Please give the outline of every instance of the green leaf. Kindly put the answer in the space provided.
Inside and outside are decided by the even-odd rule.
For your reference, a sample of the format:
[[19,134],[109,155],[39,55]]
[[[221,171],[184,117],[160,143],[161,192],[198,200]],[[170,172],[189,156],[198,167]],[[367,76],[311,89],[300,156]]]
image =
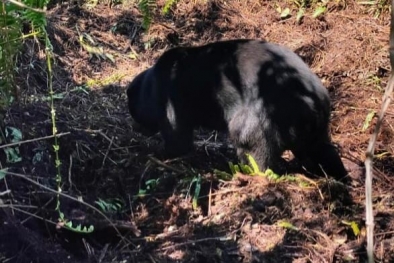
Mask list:
[[138,6],[143,16],[143,20],[142,27],[146,30],[148,30],[152,21],[153,16],[152,13],[153,8],[156,6],[156,0],[139,0]]
[[372,110],[373,111],[370,111],[366,117],[366,118],[363,125],[362,130],[363,132],[367,130],[370,126],[371,122],[374,117],[376,113],[376,112]]
[[231,172],[233,175],[236,174],[235,165],[231,162],[229,162],[229,167],[231,171]]
[[159,183],[159,179],[149,179],[151,180],[147,180],[145,183],[146,189],[148,190],[152,190],[157,187],[158,183]]
[[94,202],[100,207],[100,208],[103,212],[108,213],[114,213],[120,211],[123,205],[123,202],[119,199],[118,198],[112,199],[107,200],[107,201],[100,198],[99,199],[99,200]]
[[7,173],[7,169],[8,171],[7,167],[6,169],[1,169],[0,172],[0,180],[4,179]]
[[198,198],[200,194],[201,186],[201,175],[198,175],[198,177],[194,179],[193,180],[195,184],[195,189],[192,202],[192,206],[194,210],[197,209],[198,203]]
[[80,224],[75,227],[73,226],[71,221],[69,221],[64,224],[65,228],[73,231],[79,233],[91,233],[94,231],[94,227],[95,226],[91,225],[87,228],[85,225],[83,228],[81,224]]
[[360,229],[358,225],[355,221],[349,221],[343,220],[342,223],[351,227],[355,236],[358,236],[360,233]]
[[236,173],[240,173],[241,172],[240,165],[234,165],[235,174]]
[[300,8],[297,13],[296,20],[299,24],[304,16],[305,10],[304,8]]
[[99,200],[94,202],[99,206],[102,211],[105,211],[106,207],[104,203],[103,204],[103,200],[99,198]]
[[281,221],[276,224],[281,227],[287,229],[289,229],[297,231],[300,230],[289,222],[285,221]]
[[39,163],[43,160],[43,155],[45,154],[41,151],[37,151],[33,157],[32,161],[33,165],[35,165]]
[[267,169],[264,173],[264,175],[271,179],[275,180],[279,180],[277,179],[281,178],[281,176],[275,173],[270,169]]
[[327,8],[325,6],[321,6],[317,8],[316,9],[313,14],[312,17],[315,18],[319,17],[320,16],[326,12]]
[[146,195],[147,191],[143,189],[140,189],[137,195],[139,197],[144,197]]
[[[13,147],[8,147],[3,149],[5,153],[7,158],[6,161],[8,163],[16,163],[22,161],[22,157],[20,155],[19,149],[18,145]],[[8,140],[9,141],[13,143],[18,142],[22,140],[22,133],[19,129],[12,127],[8,126],[6,127],[5,128],[5,136]]]
[[112,54],[106,53],[105,52],[105,57],[109,59],[112,63],[115,63],[115,60]]
[[283,19],[290,17],[291,14],[289,13],[291,13],[289,8],[286,8],[281,12],[280,17]]
[[350,226],[351,226],[352,229],[355,236],[358,236],[360,234],[360,230],[358,224],[356,222],[352,221]]
[[228,173],[224,171],[219,171],[221,170],[214,169],[214,173],[220,180],[224,180],[227,181],[232,179],[233,177],[233,175]]
[[20,130],[16,128],[8,126],[8,127],[5,128],[5,132],[6,138],[9,138],[11,135],[12,137],[9,141],[13,143],[18,142],[22,140],[22,134]]
[[176,4],[179,0],[167,0],[162,10],[163,14],[166,14],[164,15],[168,14],[168,13],[172,6]]
[[248,165],[244,164],[240,164],[241,170],[243,174],[250,175],[254,174],[253,169]]
[[22,157],[20,155],[19,149],[15,147],[8,147],[3,149],[6,155],[6,162],[9,163],[17,163],[21,161],[22,161]]
[[61,221],[64,221],[65,219],[64,213],[63,212],[59,212],[59,219],[61,219]]
[[374,5],[377,3],[374,1],[361,1],[356,3],[359,3],[357,4],[366,5]]
[[254,173],[259,173],[260,171],[260,170],[255,160],[250,154],[246,154],[249,162],[251,166]]

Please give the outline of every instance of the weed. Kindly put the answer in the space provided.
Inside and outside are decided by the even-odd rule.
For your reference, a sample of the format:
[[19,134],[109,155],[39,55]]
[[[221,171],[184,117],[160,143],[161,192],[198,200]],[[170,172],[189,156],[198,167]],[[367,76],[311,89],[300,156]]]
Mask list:
[[[17,92],[14,82],[14,74],[16,66],[16,56],[19,52],[21,45],[21,40],[22,30],[21,32],[22,19],[19,14],[17,7],[4,1],[0,5],[0,11],[1,15],[0,22],[0,90],[0,123],[2,123],[3,115],[7,107],[11,104],[13,97]],[[1,129],[5,127],[0,127]]]
[[[328,2],[327,0],[289,0],[290,4],[294,6],[298,9],[296,17],[296,20],[299,24],[307,12],[308,9],[314,10],[312,12],[312,16],[313,18],[317,18],[325,14],[327,10],[327,6]],[[282,10],[284,11],[277,11],[281,13],[281,18],[286,18],[290,16],[291,16],[291,12],[288,7]],[[338,2],[341,0],[337,1]]]
[[78,33],[79,35],[79,39],[78,39],[80,44],[89,54],[89,58],[91,58],[94,56],[98,58],[98,59],[109,60],[113,63],[115,63],[115,61],[113,55],[105,52],[104,51],[103,47],[98,45],[94,39],[88,34],[87,33],[83,33],[81,34],[77,28]]
[[350,226],[353,232],[353,233],[356,237],[360,235],[360,229],[358,225],[355,221],[347,221],[343,220],[342,223],[348,226]]
[[299,228],[298,228],[291,223],[287,221],[283,221],[285,220],[278,222],[277,225],[283,228],[296,231],[299,231]]
[[142,25],[145,30],[148,30],[151,24],[153,18],[152,14],[152,10],[156,7],[156,0],[140,0],[138,4],[138,6],[143,16],[143,20]]
[[357,3],[361,5],[367,6],[368,13],[369,13],[373,14],[375,18],[379,18],[380,17],[382,13],[389,12],[391,8],[389,0],[374,0],[376,1],[370,0],[366,0],[368,1],[358,1]]
[[123,74],[115,73],[114,74],[107,77],[103,79],[88,79],[86,83],[87,87],[92,88],[96,86],[105,86],[110,84],[113,83],[121,81],[126,75],[127,74]]
[[373,118],[375,117],[376,113],[376,111],[372,110],[371,110],[366,117],[366,118],[363,125],[362,130],[363,132],[367,130],[370,126]]
[[372,86],[381,92],[384,93],[384,88],[382,86],[382,79],[379,77],[373,74],[372,74],[368,76],[366,82],[367,85],[371,85]]
[[95,202],[100,208],[103,212],[108,213],[115,213],[121,211],[124,206],[124,204],[121,200],[117,198],[105,200],[99,198],[97,202],[96,200]]
[[163,14],[168,14],[169,10],[170,12],[171,7],[172,7],[180,0],[167,0],[162,10]]

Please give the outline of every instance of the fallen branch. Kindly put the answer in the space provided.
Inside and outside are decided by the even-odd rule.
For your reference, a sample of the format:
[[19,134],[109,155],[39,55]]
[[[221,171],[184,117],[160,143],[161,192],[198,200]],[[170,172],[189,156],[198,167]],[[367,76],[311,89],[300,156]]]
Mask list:
[[212,241],[217,241],[224,242],[229,241],[234,239],[234,237],[228,236],[221,236],[219,237],[215,237],[205,238],[194,240],[192,240],[182,243],[171,245],[161,248],[157,249],[160,251],[163,251],[171,249],[174,249],[182,246],[194,244],[203,242]]
[[48,139],[56,137],[58,138],[63,136],[68,135],[71,133],[69,132],[65,132],[63,133],[59,133],[55,135],[51,135],[37,138],[11,143],[3,145],[0,146],[0,149],[14,146],[32,142]]

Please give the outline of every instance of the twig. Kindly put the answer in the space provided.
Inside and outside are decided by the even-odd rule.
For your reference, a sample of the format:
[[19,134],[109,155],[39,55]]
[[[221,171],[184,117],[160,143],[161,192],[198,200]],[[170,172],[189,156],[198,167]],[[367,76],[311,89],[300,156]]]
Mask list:
[[[100,130],[83,129],[79,129],[75,128],[74,130],[87,132],[88,133],[95,133],[100,135],[110,142],[111,142],[111,139],[104,133]],[[120,148],[120,146],[113,142],[113,144],[115,147]]]
[[111,140],[106,152],[102,162],[102,168],[104,167],[105,163],[106,160],[110,150],[111,150],[111,148],[113,144],[114,136],[112,136]]
[[0,146],[0,149],[14,146],[37,141],[48,139],[56,137],[58,138],[62,136],[68,135],[71,133],[69,132],[65,132],[63,133],[59,133],[55,135],[51,135],[37,138],[21,141],[7,144],[3,145]]
[[378,117],[374,132],[371,136],[368,147],[366,153],[365,167],[366,169],[365,190],[366,198],[366,217],[367,239],[367,245],[368,263],[374,263],[373,246],[373,235],[374,223],[372,201],[372,180],[373,176],[372,169],[374,153],[374,150],[377,139],[383,120],[384,115],[391,101],[390,93],[392,93],[394,86],[394,75],[391,73],[390,79],[383,98],[383,102],[381,110]]
[[[18,212],[20,212],[24,214],[29,215],[29,218],[32,217],[39,219],[46,222],[54,225],[58,225],[57,222],[52,221],[48,219],[46,219],[37,215],[24,210],[17,207],[13,206],[13,209]],[[23,221],[21,224],[23,225]],[[66,228],[63,226],[62,226],[62,227]]]
[[34,214],[37,218],[39,216],[35,215],[39,213],[38,212],[42,210],[48,206],[53,200],[53,198],[50,198],[45,204],[39,207],[35,213],[29,213],[30,216],[21,221],[22,226],[23,225],[33,217],[34,217]]
[[394,234],[394,231],[385,231],[387,232],[379,233],[378,233],[373,236],[377,237],[375,236],[389,235]]
[[69,158],[70,162],[68,172],[69,189],[69,192],[71,192],[72,186],[72,177],[71,179],[72,173],[72,165],[73,159],[71,153],[70,156],[70,160]]
[[[372,172],[373,158],[375,146],[377,139],[383,120],[384,115],[391,101],[391,95],[393,91],[394,87],[394,76],[392,71],[390,77],[390,78],[383,97],[383,101],[382,105],[375,128],[374,132],[371,136],[368,147],[366,153],[365,167],[366,169],[365,190],[366,198],[365,196],[366,208],[366,217],[367,239],[367,254],[369,263],[374,263],[374,242],[373,237],[374,222],[372,200],[372,179],[373,175]],[[390,51],[389,49],[391,69],[393,70],[394,66],[394,0],[392,0],[391,5],[391,15],[390,38]]]
[[179,174],[190,174],[187,171],[181,170],[171,166],[161,161],[154,157],[150,156],[147,157],[154,163],[165,168],[173,171]]
[[177,244],[172,245],[165,247],[159,249],[159,251],[169,250],[170,249],[174,249],[178,247],[192,244],[204,242],[209,241],[220,241],[222,242],[232,240],[233,238],[229,236],[223,236],[219,237],[216,237],[206,238],[194,240],[189,241]]
[[[7,181],[7,178],[4,178],[4,181],[6,188],[7,191],[10,191],[11,198],[12,196],[12,193],[10,189],[9,188]],[[15,215],[14,212],[13,208],[11,208],[12,215]],[[13,204],[13,198],[10,199],[10,203]]]
[[7,3],[8,2],[23,8],[25,8],[36,12],[43,13],[45,14],[46,12],[45,10],[36,8],[33,8],[24,4],[24,3],[14,0],[0,0],[4,3]]
[[211,216],[212,212],[211,210],[213,209],[211,207],[212,203],[211,205],[212,201],[212,180],[210,180],[210,187],[208,197],[208,216]]
[[7,194],[11,193],[11,190],[8,189],[8,190],[1,192],[0,191],[0,196],[9,195]]
[[23,208],[36,209],[40,208],[38,206],[30,205],[26,205],[10,204],[0,204],[0,208],[9,208],[14,207]]

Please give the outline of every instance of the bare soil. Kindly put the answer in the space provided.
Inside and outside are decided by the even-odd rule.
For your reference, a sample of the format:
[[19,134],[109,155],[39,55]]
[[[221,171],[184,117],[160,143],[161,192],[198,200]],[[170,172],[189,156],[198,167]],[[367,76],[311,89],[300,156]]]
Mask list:
[[[134,4],[111,5],[104,1],[91,9],[79,1],[59,1],[48,10],[48,28],[54,51],[53,83],[54,87],[57,131],[65,134],[59,138],[62,182],[62,192],[99,208],[95,202],[101,199],[113,204],[120,204],[118,210],[105,212],[111,223],[96,211],[74,200],[61,196],[60,208],[67,219],[84,226],[94,225],[95,231],[90,234],[77,233],[63,228],[56,212],[56,195],[47,188],[56,190],[56,172],[53,139],[42,138],[52,134],[44,46],[39,40],[27,39],[19,59],[19,98],[7,112],[6,126],[21,130],[24,140],[34,140],[19,146],[22,162],[7,164],[4,152],[0,151],[0,164],[11,172],[24,175],[32,181],[11,174],[6,176],[1,190],[11,192],[1,197],[0,262],[277,262],[362,262],[366,259],[365,224],[364,156],[377,116],[367,122],[368,116],[379,111],[390,68],[388,55],[389,13],[385,9],[376,19],[370,6],[363,6],[352,0],[330,2],[327,13],[322,18],[312,18],[313,8],[308,8],[300,24],[296,22],[297,8],[284,1],[236,0],[191,1],[183,0],[165,17],[158,10],[153,16],[154,22],[148,33],[141,28],[142,16]],[[197,150],[182,158],[167,160],[160,155],[160,136],[145,137],[133,129],[126,102],[125,86],[135,75],[153,64],[163,51],[178,45],[197,45],[219,40],[237,38],[256,38],[282,44],[294,50],[316,72],[330,92],[333,109],[331,131],[351,177],[351,184],[345,185],[332,180],[299,174],[278,181],[258,176],[235,175],[231,180],[223,180],[215,170],[230,172],[228,161],[236,162],[235,154],[224,135],[202,131],[196,133]],[[377,144],[374,173],[375,255],[378,262],[394,262],[394,127],[394,111],[392,107],[387,114]],[[81,45],[79,39],[83,33],[94,39],[95,45],[114,58],[115,62],[90,54]],[[292,17],[282,20],[276,6],[291,7]],[[196,206],[192,201],[196,188],[195,180],[199,176],[202,183]]]

